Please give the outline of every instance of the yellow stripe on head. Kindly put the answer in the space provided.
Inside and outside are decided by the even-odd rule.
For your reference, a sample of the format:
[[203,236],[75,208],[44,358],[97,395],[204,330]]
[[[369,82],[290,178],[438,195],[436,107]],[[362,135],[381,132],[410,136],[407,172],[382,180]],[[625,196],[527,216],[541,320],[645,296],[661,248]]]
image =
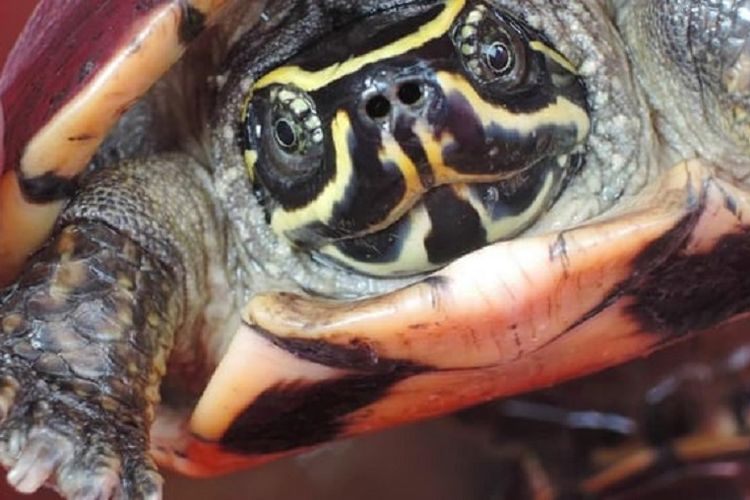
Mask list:
[[422,26],[415,32],[380,48],[359,56],[337,63],[315,72],[306,71],[298,66],[287,66],[281,67],[267,74],[256,82],[253,89],[257,90],[273,84],[294,85],[307,92],[313,92],[335,81],[355,73],[367,65],[378,61],[397,57],[420,47],[433,40],[445,35],[451,28],[466,4],[466,0],[448,0],[445,5],[445,9],[438,17]]
[[486,130],[493,125],[497,125],[509,130],[514,130],[520,134],[527,135],[532,133],[544,125],[563,126],[574,126],[577,131],[577,141],[582,142],[588,135],[590,124],[590,120],[586,109],[562,96],[558,96],[555,100],[545,107],[528,113],[512,112],[499,105],[493,105],[482,98],[468,80],[463,76],[449,72],[441,71],[436,74],[437,79],[447,95],[454,92],[463,96],[472,104],[472,108]]
[[344,110],[339,110],[331,123],[331,131],[333,142],[336,170],[335,174],[314,202],[298,209],[286,212],[281,209],[274,210],[271,223],[274,230],[279,234],[294,230],[315,222],[328,222],[332,217],[335,204],[345,197],[347,187],[353,177],[353,162],[349,148],[348,136],[351,132],[351,121],[349,115]]
[[468,201],[477,212],[487,233],[488,243],[510,238],[515,235],[533,222],[536,215],[545,209],[552,196],[555,185],[555,177],[556,173],[552,170],[548,170],[545,174],[543,185],[531,204],[523,211],[514,215],[505,215],[499,219],[494,219],[483,202],[474,195],[466,185],[460,185],[461,196]]
[[396,206],[394,206],[389,215],[378,224],[374,225],[368,232],[374,232],[388,226],[405,213],[413,206],[422,195],[426,187],[422,183],[416,166],[412,160],[404,151],[402,147],[391,135],[382,137],[383,143],[378,155],[381,164],[385,165],[391,163],[395,164],[403,176],[405,188],[404,195]]
[[567,60],[564,56],[552,48],[540,41],[536,40],[531,40],[529,45],[532,49],[543,54],[547,57],[552,60],[567,71],[574,75],[579,75],[578,71],[571,62]]
[[359,259],[355,259],[343,253],[334,245],[328,245],[321,248],[321,253],[351,268],[372,276],[404,276],[413,274],[417,271],[426,271],[438,268],[439,264],[431,264],[424,243],[433,225],[423,204],[417,204],[405,217],[409,218],[409,230],[401,246],[401,250],[396,260],[384,262],[366,262]]
[[244,159],[250,182],[254,182],[255,178],[255,166],[258,159],[258,155],[257,151],[248,149],[244,151]]

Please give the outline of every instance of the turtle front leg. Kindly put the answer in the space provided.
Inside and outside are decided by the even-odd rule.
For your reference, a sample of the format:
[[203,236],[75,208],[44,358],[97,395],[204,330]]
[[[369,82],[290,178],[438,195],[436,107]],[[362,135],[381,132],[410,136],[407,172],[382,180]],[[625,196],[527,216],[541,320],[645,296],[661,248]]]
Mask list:
[[47,483],[69,499],[160,498],[162,481],[149,454],[149,430],[159,398],[159,385],[178,330],[185,327],[190,315],[189,283],[196,283],[195,273],[186,271],[190,254],[188,237],[177,229],[189,226],[174,220],[184,199],[195,196],[180,180],[180,173],[167,177],[174,186],[150,178],[155,165],[129,165],[101,175],[63,215],[61,226],[50,242],[34,256],[17,283],[0,296],[0,459],[8,471],[8,480],[19,492],[30,493]]
[[9,468],[8,481],[21,492],[33,492],[51,478],[64,495],[74,498],[110,498],[121,485],[135,497],[153,498],[158,495],[161,480],[148,456],[148,429],[158,397],[158,383],[165,370],[165,358],[170,349],[181,303],[173,295],[177,282],[175,274],[136,245],[132,240],[99,222],[82,222],[66,226],[37,256],[4,301],[1,316],[4,336],[1,341],[3,386],[0,410],[6,419],[0,428],[0,460]]

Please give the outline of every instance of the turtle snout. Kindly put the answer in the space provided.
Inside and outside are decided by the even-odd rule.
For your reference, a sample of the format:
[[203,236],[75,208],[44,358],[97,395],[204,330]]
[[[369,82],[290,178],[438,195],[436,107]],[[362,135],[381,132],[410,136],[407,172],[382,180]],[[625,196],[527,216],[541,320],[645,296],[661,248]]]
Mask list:
[[372,78],[360,97],[358,119],[366,126],[384,128],[396,133],[398,127],[412,124],[421,117],[427,118],[438,113],[444,98],[433,77],[428,73],[412,70],[396,76],[391,72],[386,72]]

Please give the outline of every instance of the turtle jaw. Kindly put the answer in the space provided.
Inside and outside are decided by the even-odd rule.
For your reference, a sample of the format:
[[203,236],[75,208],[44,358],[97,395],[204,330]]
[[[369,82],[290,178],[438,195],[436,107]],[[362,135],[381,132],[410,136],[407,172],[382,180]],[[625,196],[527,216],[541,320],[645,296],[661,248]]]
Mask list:
[[468,256],[413,286],[374,298],[350,302],[323,301],[284,294],[257,295],[245,309],[243,323],[194,411],[190,425],[194,439],[185,445],[184,472],[203,475],[234,469],[331,440],[441,414],[501,396],[532,390],[625,362],[750,310],[746,272],[750,258],[748,196],[714,176],[711,170],[697,161],[676,166],[657,183],[616,213],[577,229],[493,245]]

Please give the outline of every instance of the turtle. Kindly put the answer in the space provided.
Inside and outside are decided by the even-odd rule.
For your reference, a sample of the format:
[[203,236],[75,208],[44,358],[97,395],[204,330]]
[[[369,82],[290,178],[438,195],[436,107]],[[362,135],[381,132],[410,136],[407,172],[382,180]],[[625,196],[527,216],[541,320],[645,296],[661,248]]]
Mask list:
[[68,498],[161,498],[161,480],[155,463],[200,477],[242,469],[338,439],[446,413],[489,400],[549,386],[626,362],[689,338],[703,338],[750,309],[747,167],[750,84],[748,3],[683,0],[361,0],[177,0],[43,3],[20,38],[0,79],[6,131],[0,185],[0,383],[0,457],[12,486],[24,493],[48,485]]

